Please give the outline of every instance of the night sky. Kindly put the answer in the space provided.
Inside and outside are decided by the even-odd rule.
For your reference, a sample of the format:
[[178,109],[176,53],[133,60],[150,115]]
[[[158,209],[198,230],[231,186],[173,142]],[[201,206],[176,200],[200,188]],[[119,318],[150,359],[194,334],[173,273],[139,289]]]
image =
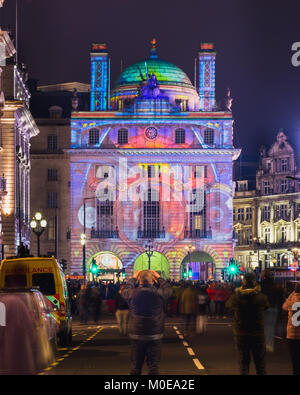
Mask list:
[[[214,42],[217,52],[216,75],[216,100],[222,100],[229,86],[234,99],[233,112],[235,123],[235,146],[243,149],[244,156],[257,156],[259,146],[263,144],[270,145],[275,140],[278,129],[283,128],[297,151],[300,166],[300,67],[294,67],[291,62],[292,53],[291,49],[293,42],[300,42],[300,1],[238,0],[153,0],[149,1],[139,0],[19,0],[19,60],[27,64],[30,78],[39,79],[39,85],[73,81],[89,82],[90,74],[89,50],[92,42],[107,42],[111,58],[111,77],[114,82],[120,71],[121,58],[125,67],[137,61],[148,57],[151,39],[155,36],[158,41],[158,57],[174,63],[185,71],[193,83],[194,79],[194,60],[201,42]],[[10,27],[13,33],[15,28],[14,0],[6,0],[4,7],[0,12],[0,20],[2,28]]]

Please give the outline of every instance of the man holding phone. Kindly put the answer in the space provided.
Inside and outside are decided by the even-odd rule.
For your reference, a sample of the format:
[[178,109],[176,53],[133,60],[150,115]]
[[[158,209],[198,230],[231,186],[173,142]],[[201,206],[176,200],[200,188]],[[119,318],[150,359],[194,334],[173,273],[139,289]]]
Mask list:
[[166,300],[171,297],[173,291],[169,282],[161,278],[158,273],[152,270],[144,270],[140,271],[136,271],[132,279],[127,282],[122,292],[122,296],[127,302],[129,306],[129,336],[132,342],[131,357],[132,366],[130,375],[141,375],[145,357],[146,357],[149,375],[159,375],[159,369],[158,369],[160,358],[163,334],[164,330],[165,308]]

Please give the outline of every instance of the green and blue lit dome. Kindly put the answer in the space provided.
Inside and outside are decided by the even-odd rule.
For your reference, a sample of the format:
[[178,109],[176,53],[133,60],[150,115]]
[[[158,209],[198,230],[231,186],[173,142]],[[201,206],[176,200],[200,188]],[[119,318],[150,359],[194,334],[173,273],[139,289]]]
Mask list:
[[193,87],[191,82],[187,75],[177,66],[167,61],[160,59],[153,59],[149,58],[138,62],[130,66],[123,71],[116,82],[116,86],[136,85],[140,85],[142,81],[140,76],[139,69],[140,69],[146,79],[146,64],[147,64],[149,75],[153,73],[155,74],[160,85],[162,88],[164,85],[181,86],[190,88]]
[[156,42],[152,43],[152,47],[149,58],[135,63],[126,68],[119,76],[111,92],[111,99],[113,107],[119,101],[120,101],[137,97],[142,83],[141,72],[145,80],[147,68],[150,76],[154,73],[158,81],[160,89],[163,95],[169,97],[170,103],[175,103],[176,99],[187,101],[190,109],[194,108],[199,99],[197,92],[186,73],[175,65],[167,61],[158,58],[156,51]]

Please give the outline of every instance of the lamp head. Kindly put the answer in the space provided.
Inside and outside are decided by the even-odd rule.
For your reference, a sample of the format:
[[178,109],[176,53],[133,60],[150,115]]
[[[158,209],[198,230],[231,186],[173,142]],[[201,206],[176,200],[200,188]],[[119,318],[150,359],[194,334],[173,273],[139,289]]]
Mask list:
[[37,222],[33,219],[30,223],[31,228],[34,229],[37,227]]
[[42,219],[42,214],[40,212],[36,212],[38,213],[35,213],[35,218],[38,222],[39,221]]

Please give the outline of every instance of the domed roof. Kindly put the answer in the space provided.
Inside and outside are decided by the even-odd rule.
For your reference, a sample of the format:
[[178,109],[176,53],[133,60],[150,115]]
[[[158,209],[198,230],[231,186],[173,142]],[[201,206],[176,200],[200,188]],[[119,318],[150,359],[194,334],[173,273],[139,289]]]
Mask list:
[[116,86],[133,85],[139,85],[142,81],[141,76],[139,70],[140,69],[145,79],[146,79],[146,68],[147,66],[149,75],[154,73],[160,85],[176,85],[181,86],[192,87],[192,83],[188,77],[180,68],[173,64],[167,61],[161,59],[155,58],[150,58],[138,62],[126,68],[121,74],[116,82]]
[[138,97],[141,91],[141,87],[145,85],[147,80],[147,70],[150,78],[153,73],[155,75],[163,96],[168,98],[171,105],[178,106],[177,100],[184,100],[188,105],[191,110],[197,107],[199,99],[198,93],[185,72],[175,65],[167,61],[158,58],[156,51],[156,41],[154,38],[151,43],[152,45],[149,58],[135,63],[126,68],[120,75],[115,84],[111,92],[111,102],[113,109],[119,108],[119,103],[124,100],[128,99],[130,100]]
[[159,84],[162,85],[171,85],[189,87],[193,87],[192,83],[188,77],[180,68],[173,64],[167,61],[158,58],[156,50],[156,39],[154,38],[151,42],[152,46],[149,58],[138,62],[128,67],[122,72],[117,81],[115,86],[140,85],[142,81],[141,73],[143,74],[143,78],[146,79],[146,73],[148,68],[149,75],[155,74]]

